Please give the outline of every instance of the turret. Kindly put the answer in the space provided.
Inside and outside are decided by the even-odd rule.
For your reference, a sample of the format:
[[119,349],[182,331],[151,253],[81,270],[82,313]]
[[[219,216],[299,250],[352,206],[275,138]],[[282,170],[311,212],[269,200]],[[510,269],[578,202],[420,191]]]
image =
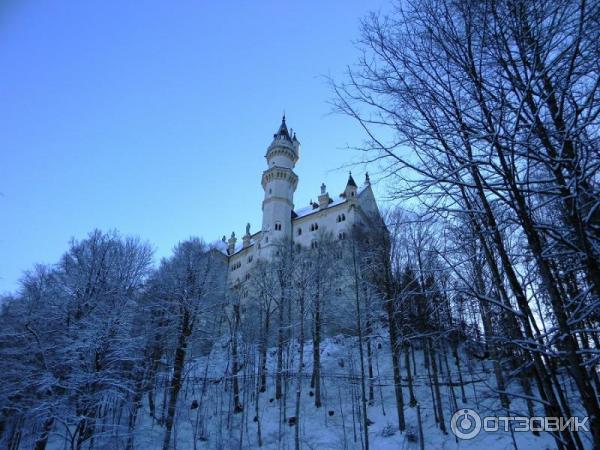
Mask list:
[[357,186],[352,176],[351,172],[350,172],[346,187],[342,196],[349,200],[353,200],[356,196],[357,190]]
[[228,241],[228,247],[227,251],[228,255],[233,255],[231,254],[235,253],[235,246],[237,239],[234,232],[232,232],[230,237]]
[[299,158],[299,150],[300,144],[295,133],[291,134],[288,130],[285,115],[284,115],[278,131],[273,136],[273,140],[269,147],[268,146],[266,157],[270,168],[273,165],[293,169]]
[[321,193],[318,198],[319,204],[319,208],[322,209],[327,208],[331,200],[326,190],[326,185],[322,182],[321,189]]
[[298,178],[293,170],[299,158],[299,150],[300,144],[295,134],[291,134],[288,130],[284,115],[281,124],[266,152],[267,167],[262,176],[262,186],[264,190],[262,231],[262,249],[280,240],[292,236],[291,217],[294,205],[293,200],[294,193],[297,186]]

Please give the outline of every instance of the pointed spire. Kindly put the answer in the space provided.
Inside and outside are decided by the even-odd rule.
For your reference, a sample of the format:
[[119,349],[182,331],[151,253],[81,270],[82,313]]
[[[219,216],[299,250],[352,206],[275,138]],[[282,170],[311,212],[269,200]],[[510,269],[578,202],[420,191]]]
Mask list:
[[281,124],[277,133],[275,133],[274,138],[277,139],[283,139],[287,140],[291,142],[292,140],[286,124],[285,112],[283,115]]
[[351,170],[349,173],[348,183],[347,181],[347,186],[350,186],[357,187],[357,186],[352,176]]

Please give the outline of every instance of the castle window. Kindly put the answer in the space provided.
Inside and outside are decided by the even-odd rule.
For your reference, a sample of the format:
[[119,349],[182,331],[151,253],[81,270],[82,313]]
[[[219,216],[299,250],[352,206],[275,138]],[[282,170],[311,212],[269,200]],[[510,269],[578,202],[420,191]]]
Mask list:
[[336,287],[335,293],[337,297],[338,295],[338,297],[342,295],[342,289],[338,287],[337,289]]
[[246,281],[250,279],[250,273],[248,273],[245,275],[245,279]]
[[337,221],[338,223],[346,220],[345,214],[342,214],[337,216]]
[[316,223],[310,225],[310,229],[311,233],[312,231],[316,231],[318,228],[318,224]]
[[299,237],[302,233],[302,229],[300,228],[298,228],[297,233],[297,234]]
[[250,255],[247,260],[249,264],[250,263],[253,261],[253,255]]
[[346,233],[342,231],[338,235],[338,239],[340,240],[344,240],[346,237]]
[[275,223],[274,227],[276,231],[281,231],[282,227],[281,223]]
[[315,249],[319,246],[318,245],[317,241],[312,241],[311,244],[311,248],[313,249]]

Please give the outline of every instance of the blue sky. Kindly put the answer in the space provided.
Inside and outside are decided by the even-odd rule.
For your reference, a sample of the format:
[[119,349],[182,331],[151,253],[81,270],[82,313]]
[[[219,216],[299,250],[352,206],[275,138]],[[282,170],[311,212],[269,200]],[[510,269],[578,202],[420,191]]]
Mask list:
[[[231,232],[242,233],[248,221],[255,231],[260,225],[262,193],[259,179],[265,167],[264,153],[285,109],[289,126],[295,129],[302,144],[300,160],[296,170],[301,180],[295,198],[296,208],[317,197],[322,180],[334,195],[342,191],[347,177],[347,165],[361,157],[343,148],[361,143],[361,130],[348,118],[332,114],[327,101],[332,97],[323,75],[339,76],[358,57],[352,41],[358,37],[359,19],[370,10],[384,9],[384,1],[193,1],[7,0],[0,5],[0,264],[0,292],[15,290],[22,272],[36,263],[54,263],[66,249],[70,237],[81,238],[94,228],[114,229],[146,239],[156,248],[157,259],[168,254],[177,242],[195,234],[211,241]],[[363,169],[355,168],[356,178],[362,181]]]

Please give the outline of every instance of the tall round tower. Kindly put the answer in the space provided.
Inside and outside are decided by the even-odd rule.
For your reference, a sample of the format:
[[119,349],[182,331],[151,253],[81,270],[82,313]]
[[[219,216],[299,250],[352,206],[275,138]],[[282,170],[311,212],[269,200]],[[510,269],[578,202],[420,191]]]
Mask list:
[[273,244],[285,238],[292,238],[292,226],[293,196],[297,186],[298,178],[293,170],[299,158],[299,150],[300,144],[295,135],[291,136],[286,124],[284,115],[278,132],[274,134],[273,140],[267,150],[266,157],[268,168],[262,174],[262,186],[264,190],[264,198],[262,206],[263,213],[261,247],[268,248]]

